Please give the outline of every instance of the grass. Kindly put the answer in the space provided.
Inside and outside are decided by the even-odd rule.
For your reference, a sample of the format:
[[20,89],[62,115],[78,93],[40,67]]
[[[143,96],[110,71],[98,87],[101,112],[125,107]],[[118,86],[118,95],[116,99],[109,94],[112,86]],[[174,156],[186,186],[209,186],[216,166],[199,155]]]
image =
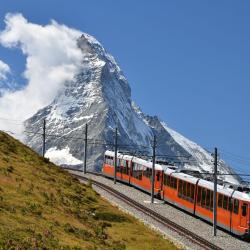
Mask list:
[[153,231],[131,216],[122,212],[100,197],[91,187],[91,182],[87,185],[82,184],[68,173],[52,163],[38,155],[33,151],[8,135],[4,133],[0,132],[0,250],[13,249],[17,250],[22,249],[73,249],[77,250],[84,249],[92,250],[105,249],[116,250],[131,249],[177,249],[172,243],[166,240],[160,235]]

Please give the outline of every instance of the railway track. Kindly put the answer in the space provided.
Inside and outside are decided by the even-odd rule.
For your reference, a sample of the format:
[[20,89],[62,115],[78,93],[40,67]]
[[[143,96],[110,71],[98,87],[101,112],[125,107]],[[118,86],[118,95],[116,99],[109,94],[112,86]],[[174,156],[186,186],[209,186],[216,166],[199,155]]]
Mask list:
[[[210,250],[212,249],[217,250],[221,250],[223,249],[219,247],[198,235],[174,222],[159,214],[151,209],[146,207],[132,199],[112,188],[100,182],[91,179],[93,185],[94,185],[104,190],[115,197],[119,199],[130,206],[136,209],[150,217],[159,223],[176,232],[182,236],[183,236],[192,242],[198,245],[204,249]],[[74,176],[79,179],[84,181],[88,181],[90,179],[73,173],[70,173]],[[102,174],[94,173],[90,173],[94,175],[102,176]]]

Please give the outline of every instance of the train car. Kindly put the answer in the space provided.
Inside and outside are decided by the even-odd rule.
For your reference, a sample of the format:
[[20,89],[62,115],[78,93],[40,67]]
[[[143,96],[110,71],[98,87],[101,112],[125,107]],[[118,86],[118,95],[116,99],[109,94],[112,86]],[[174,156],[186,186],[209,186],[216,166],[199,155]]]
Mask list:
[[[117,172],[116,177],[119,181],[128,183],[133,186],[147,192],[151,192],[152,168],[152,163],[142,159],[135,157],[118,153],[117,156]],[[106,151],[104,158],[104,164],[102,170],[103,174],[108,177],[114,177],[115,170],[114,167],[114,163],[115,153],[112,151]],[[155,163],[155,173],[154,194],[159,197],[162,189],[163,169],[164,171],[165,167]]]
[[[161,195],[162,199],[191,213],[209,222],[213,222],[213,192],[214,186],[213,182],[201,179],[182,173],[178,173],[168,168],[164,173],[163,187]],[[234,234],[245,237],[248,237],[250,233],[250,207],[249,209],[250,202],[250,198],[249,194],[233,190],[233,189],[217,185],[217,220],[218,226]]]
[[[147,192],[151,193],[152,182],[152,163],[142,159],[134,157],[131,161],[132,165],[131,172],[130,181],[131,185],[132,185]],[[156,196],[160,196],[160,193],[162,189],[162,185],[163,173],[164,167],[158,164],[155,164],[155,168],[154,187],[154,193]]]
[[[237,191],[226,187],[221,185],[217,185],[217,220],[218,226],[236,235],[245,237],[249,237],[250,231],[250,206],[250,198],[249,194]],[[200,179],[198,183],[197,190],[198,190],[196,200],[196,210],[195,214],[200,217],[210,222],[214,221],[213,220],[213,195],[214,187],[212,182]]]
[[[124,155],[119,153],[117,153],[117,179],[127,183],[130,183],[131,169],[131,161],[133,157],[131,156]],[[115,160],[115,153],[112,151],[106,151],[104,157],[104,162],[102,170],[103,174],[108,177],[112,177],[113,179],[115,172],[114,164]]]
[[195,212],[195,208],[196,186],[199,179],[195,177],[182,173],[176,173],[174,170],[168,169],[164,171],[164,174],[162,198],[166,201],[179,207],[189,212],[194,214]]
[[[119,153],[117,153],[117,176],[116,174],[117,179],[123,182],[130,183],[131,169],[131,161],[133,157],[128,155],[124,155]],[[102,170],[103,174],[108,177],[112,177],[113,179],[115,172],[114,164],[115,162],[115,153],[112,151],[106,151],[104,157],[104,162]]]
[[233,208],[231,211],[232,216],[231,219],[230,225],[231,231],[235,234],[246,237],[250,238],[250,195],[248,194],[237,191],[234,191],[231,200],[231,204],[233,204]]
[[[155,179],[154,194],[167,202],[187,211],[192,214],[209,222],[213,222],[213,190],[214,186],[213,182],[198,178],[184,173],[178,172],[171,167],[173,166],[163,166],[155,163]],[[238,236],[249,238],[250,236],[250,194],[242,192],[221,185],[217,185],[217,220],[218,226]],[[117,153],[117,179],[122,182],[128,183],[133,186],[147,192],[151,193],[152,177],[152,162],[128,155]],[[114,160],[115,154],[111,151],[106,151],[102,172],[105,175],[112,178],[114,177]]]

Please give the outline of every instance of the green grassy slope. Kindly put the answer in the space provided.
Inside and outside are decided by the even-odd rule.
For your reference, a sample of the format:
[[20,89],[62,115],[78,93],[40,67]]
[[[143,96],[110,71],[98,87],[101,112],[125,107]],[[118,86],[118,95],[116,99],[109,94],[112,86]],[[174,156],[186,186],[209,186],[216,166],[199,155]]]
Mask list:
[[4,133],[0,132],[0,249],[112,249],[116,250],[123,249],[176,249],[174,245],[163,238],[158,234],[154,232],[132,217],[123,213],[103,199],[88,185],[82,184],[68,173],[38,155],[33,151],[8,135]]

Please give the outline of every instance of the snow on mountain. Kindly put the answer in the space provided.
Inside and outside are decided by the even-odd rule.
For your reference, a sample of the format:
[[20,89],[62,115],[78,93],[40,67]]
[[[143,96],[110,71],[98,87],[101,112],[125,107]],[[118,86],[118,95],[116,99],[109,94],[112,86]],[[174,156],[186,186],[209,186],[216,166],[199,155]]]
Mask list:
[[56,164],[61,165],[65,164],[66,165],[78,165],[83,163],[83,161],[76,159],[70,152],[69,146],[63,149],[59,150],[55,147],[52,147],[46,151],[45,157],[49,158],[50,160]]
[[[51,104],[40,110],[25,122],[26,130],[35,132],[42,131],[43,120],[46,119],[46,156],[60,164],[76,165],[79,167],[82,161],[84,154],[84,144],[83,140],[84,134],[85,124],[88,123],[89,132],[87,137],[91,139],[88,148],[88,153],[87,167],[93,170],[100,171],[103,159],[103,154],[106,149],[113,149],[110,145],[114,140],[114,130],[117,125],[119,133],[118,141],[119,150],[131,150],[151,152],[151,144],[153,135],[157,135],[157,153],[177,157],[181,162],[181,157],[185,156],[191,159],[190,163],[182,166],[202,171],[213,171],[212,157],[208,152],[198,145],[182,136],[170,128],[156,117],[146,115],[131,101],[131,89],[123,73],[113,57],[107,53],[101,44],[94,38],[87,34],[83,34],[77,41],[78,45],[82,52],[82,62],[78,72],[71,81],[66,82]],[[42,149],[41,135],[38,133],[29,133],[26,137],[26,143],[37,151],[41,153]],[[232,172],[232,170],[222,162],[218,169],[223,172]],[[241,180],[237,177],[231,177],[226,179],[236,183]]]
[[[188,139],[179,133],[170,128],[163,122],[161,122],[165,129],[169,132],[173,139],[187,151],[194,158],[197,163],[196,165],[187,164],[186,163],[185,168],[195,170],[212,173],[214,168],[213,162],[214,159],[211,153],[210,153],[196,143]],[[223,160],[219,160],[218,163],[218,170],[220,174],[235,174],[233,170],[228,166],[226,164]],[[237,184],[242,181],[241,180],[238,176],[222,176],[224,175],[218,177],[219,179],[232,183]]]

